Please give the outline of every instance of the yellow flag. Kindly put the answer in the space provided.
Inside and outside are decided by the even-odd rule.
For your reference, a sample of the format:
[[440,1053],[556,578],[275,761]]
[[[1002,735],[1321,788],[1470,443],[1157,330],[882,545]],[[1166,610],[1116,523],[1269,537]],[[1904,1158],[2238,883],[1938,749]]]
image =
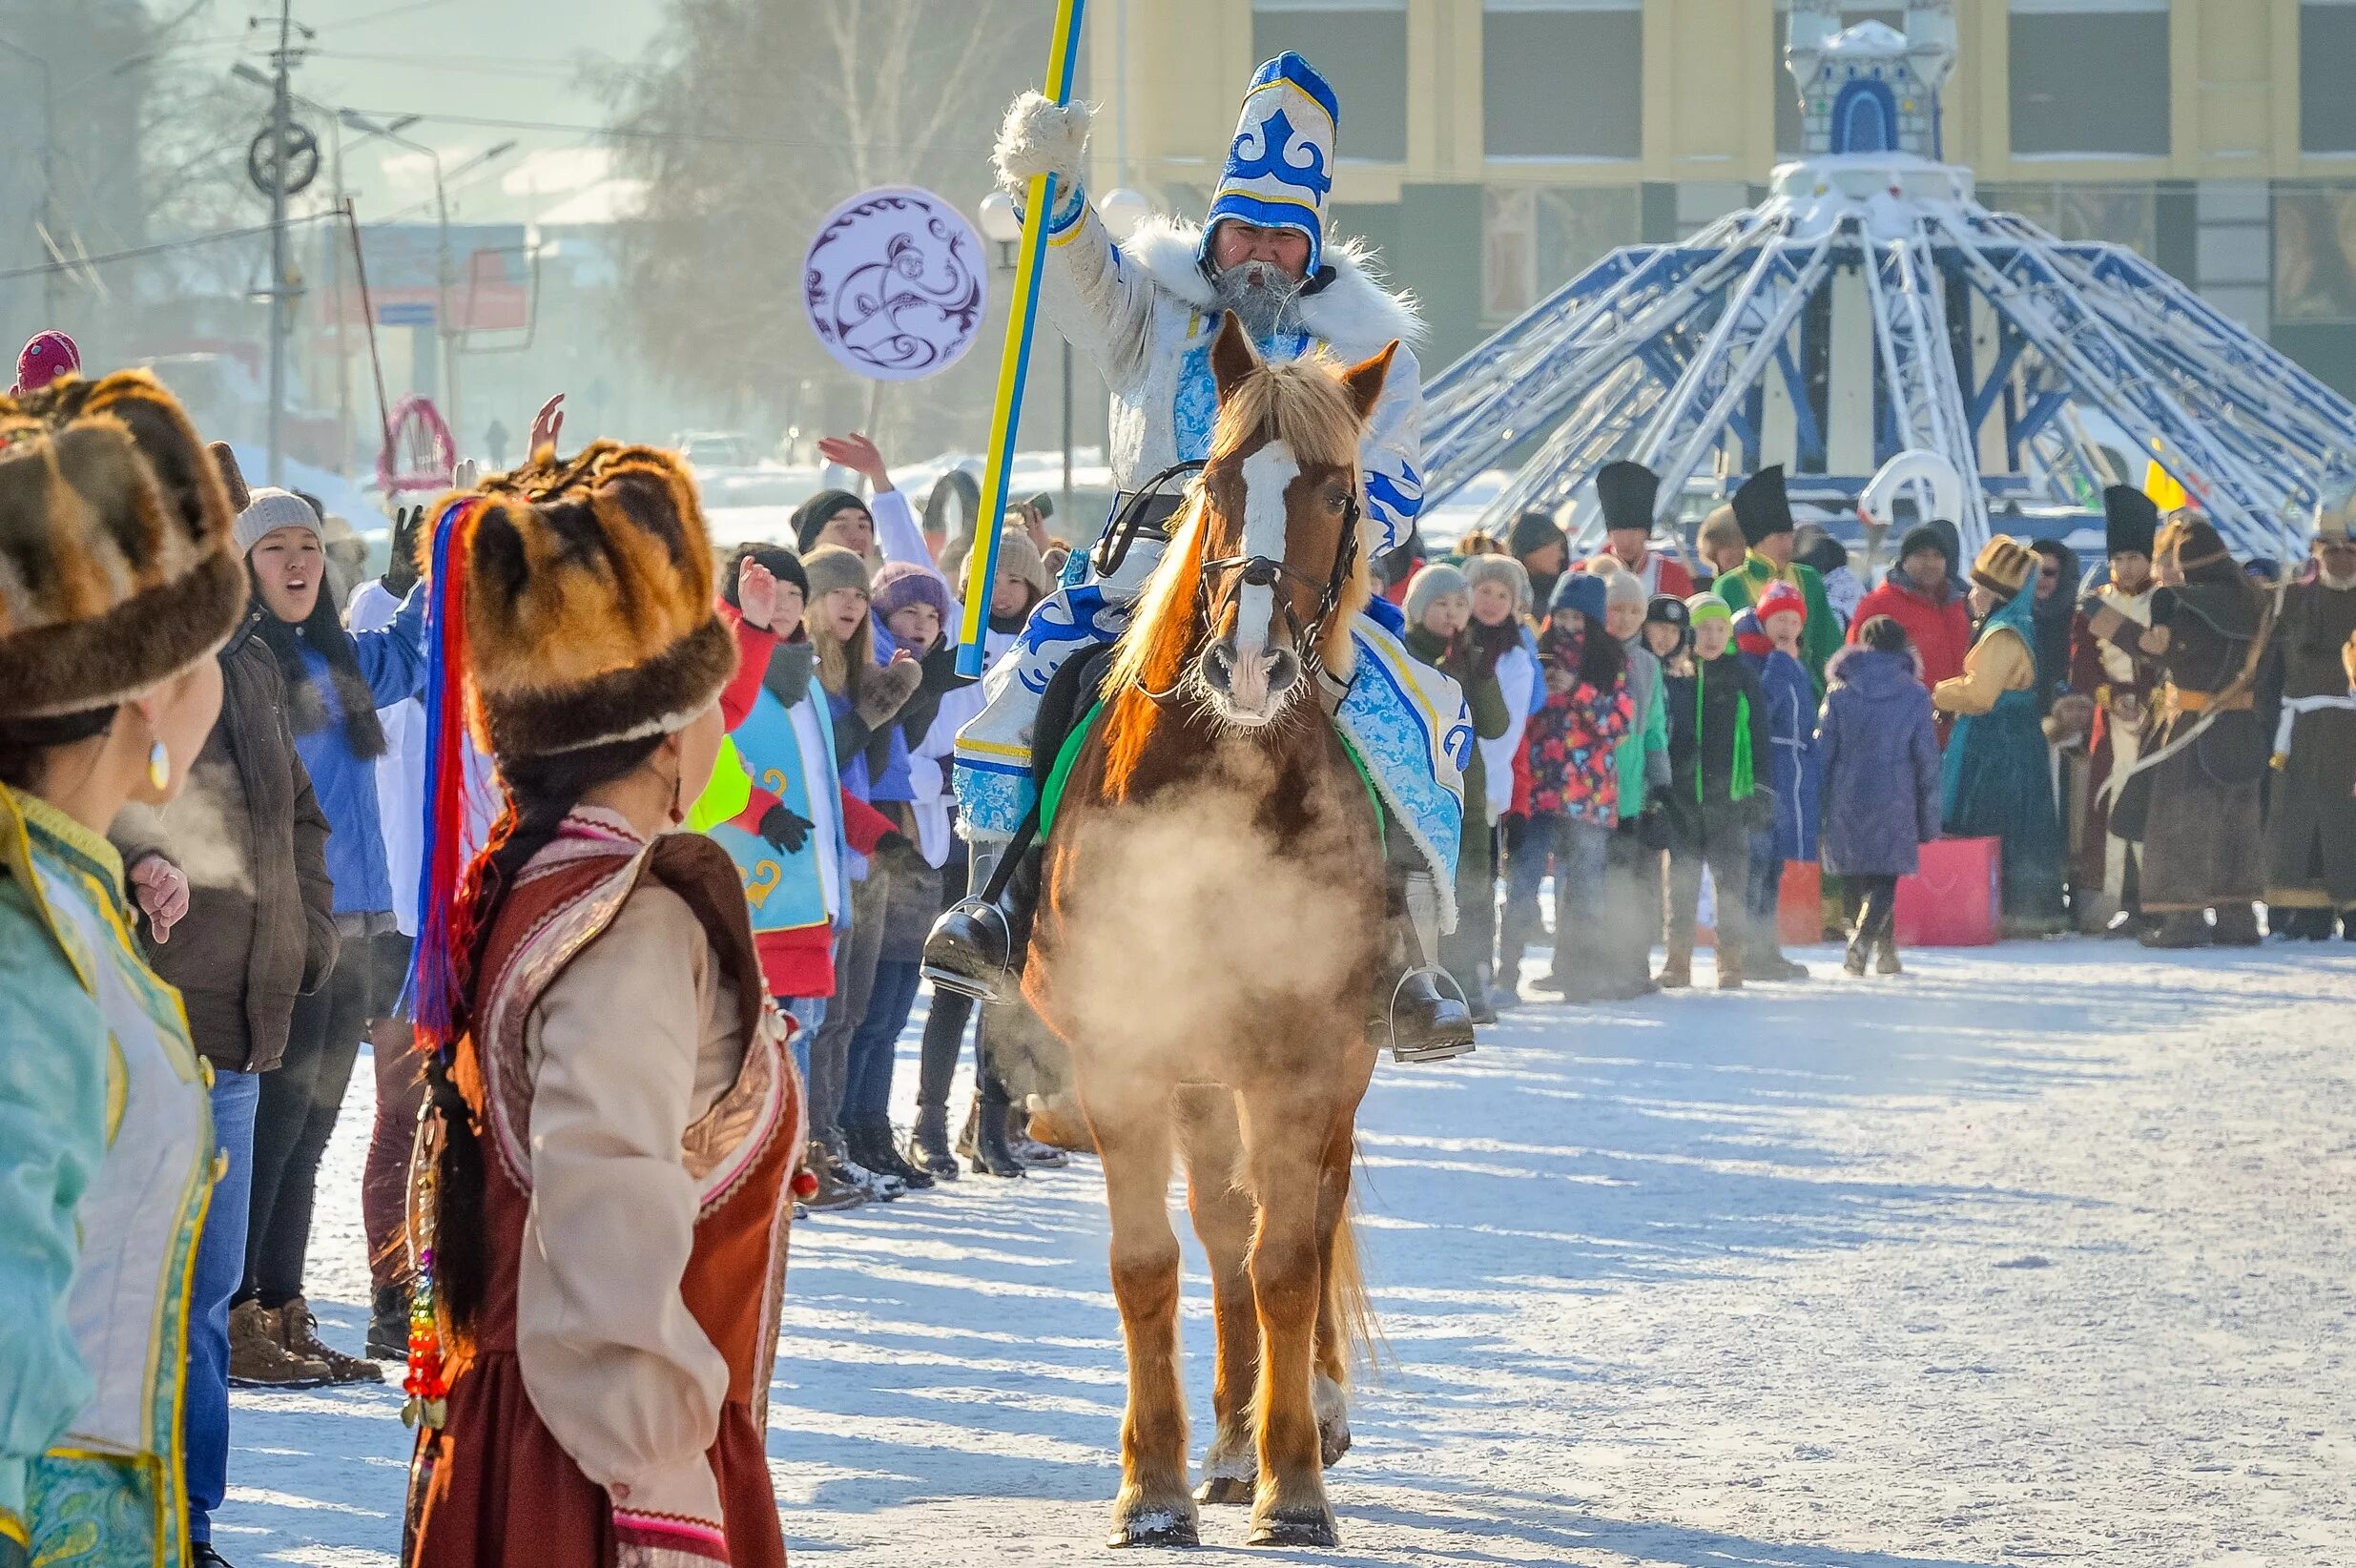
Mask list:
[[2154,459],[2148,462],[2141,488],[2163,516],[2191,504],[2190,494]]

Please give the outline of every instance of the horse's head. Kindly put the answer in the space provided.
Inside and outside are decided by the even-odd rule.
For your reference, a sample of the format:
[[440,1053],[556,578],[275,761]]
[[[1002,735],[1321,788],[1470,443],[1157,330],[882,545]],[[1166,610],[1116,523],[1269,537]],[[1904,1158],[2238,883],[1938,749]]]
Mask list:
[[1221,410],[1194,510],[1140,607],[1139,621],[1173,615],[1191,621],[1184,657],[1168,676],[1181,676],[1216,715],[1241,727],[1273,722],[1308,688],[1306,660],[1322,657],[1338,672],[1347,669],[1348,623],[1370,590],[1358,532],[1361,500],[1360,440],[1396,345],[1348,369],[1320,361],[1267,364],[1231,314],[1213,343],[1209,359]]

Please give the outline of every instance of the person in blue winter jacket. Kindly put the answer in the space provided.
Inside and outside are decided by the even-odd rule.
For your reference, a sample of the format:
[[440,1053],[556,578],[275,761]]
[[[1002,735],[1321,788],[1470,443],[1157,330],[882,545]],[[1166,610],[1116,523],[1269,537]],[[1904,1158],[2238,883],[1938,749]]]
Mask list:
[[298,1000],[281,1064],[262,1077],[256,1112],[245,1278],[232,1307],[229,1329],[232,1381],[284,1381],[285,1358],[268,1353],[272,1345],[326,1367],[335,1381],[375,1381],[379,1368],[321,1344],[304,1294],[304,1273],[318,1171],[371,1019],[394,1007],[407,968],[409,940],[399,932],[382,827],[376,764],[387,744],[376,711],[419,694],[424,671],[423,593],[412,591],[389,626],[356,635],[346,629],[326,586],[321,518],[304,499],[284,489],[255,488],[235,527],[262,614],[257,634],[275,655],[283,675],[295,741],[331,830],[324,849],[341,947],[335,966],[315,991]]
[[1941,755],[1929,691],[1922,681],[1922,662],[1901,622],[1885,615],[1871,617],[1858,629],[1858,640],[1827,664],[1829,690],[1819,722],[1818,742],[1824,782],[1822,852],[1827,872],[1843,877],[1862,898],[1844,963],[1849,975],[1862,976],[1870,951],[1879,974],[1901,973],[1894,934],[1894,901],[1897,880],[1919,870],[1918,846],[1940,836],[1942,813]]
[[1771,795],[1771,817],[1754,832],[1746,913],[1748,920],[1746,964],[1752,977],[1768,980],[1806,980],[1808,971],[1781,953],[1777,927],[1780,892],[1786,862],[1816,860],[1821,783],[1816,752],[1817,691],[1801,654],[1808,605],[1799,590],[1787,584],[1770,584],[1754,606],[1736,617],[1736,643],[1746,662],[1758,673],[1767,700],[1772,757],[1767,778]]

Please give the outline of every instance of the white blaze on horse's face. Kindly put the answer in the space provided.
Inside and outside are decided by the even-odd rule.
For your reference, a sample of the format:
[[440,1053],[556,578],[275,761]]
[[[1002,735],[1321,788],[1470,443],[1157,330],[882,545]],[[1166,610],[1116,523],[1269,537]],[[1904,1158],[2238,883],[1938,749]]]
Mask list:
[[[1226,707],[1230,719],[1247,724],[1264,723],[1274,717],[1283,691],[1271,691],[1271,669],[1278,660],[1271,646],[1276,639],[1277,583],[1263,584],[1246,581],[1239,589]],[[1248,560],[1285,561],[1288,519],[1287,492],[1301,471],[1287,444],[1273,440],[1244,460],[1240,469],[1244,489],[1244,526],[1239,554]]]

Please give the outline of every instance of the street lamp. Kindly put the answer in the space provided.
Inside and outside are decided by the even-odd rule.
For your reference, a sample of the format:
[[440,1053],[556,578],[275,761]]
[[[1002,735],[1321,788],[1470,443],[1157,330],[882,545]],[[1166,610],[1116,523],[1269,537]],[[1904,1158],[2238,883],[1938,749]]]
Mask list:
[[1145,221],[1154,215],[1155,209],[1149,197],[1131,188],[1116,187],[1106,195],[1098,206],[1099,216],[1116,241],[1127,241]]

